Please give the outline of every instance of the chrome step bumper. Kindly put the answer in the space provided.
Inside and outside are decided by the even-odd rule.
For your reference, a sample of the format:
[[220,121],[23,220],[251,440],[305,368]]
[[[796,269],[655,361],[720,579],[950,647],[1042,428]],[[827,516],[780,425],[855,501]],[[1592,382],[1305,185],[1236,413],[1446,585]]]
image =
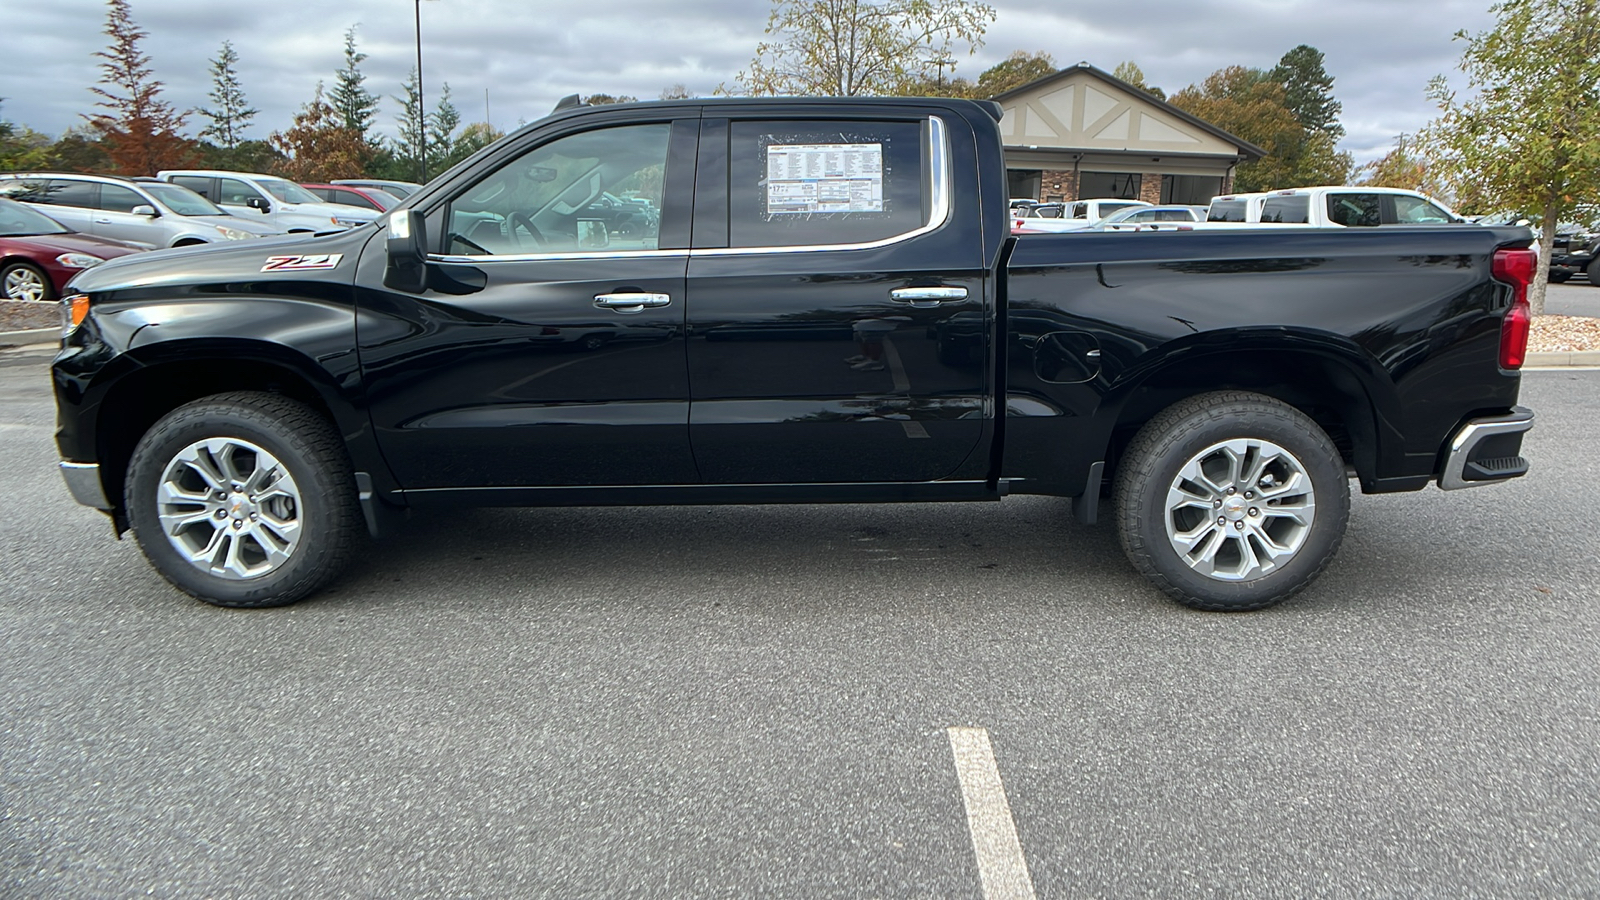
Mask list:
[[[1447,446],[1444,465],[1438,480],[1440,489],[1452,490],[1500,483],[1527,474],[1529,462],[1519,455],[1521,435],[1532,428],[1534,421],[1533,411],[1517,406],[1507,415],[1470,420],[1457,431]],[[1515,436],[1513,441],[1498,441],[1499,447],[1485,446],[1491,439]]]

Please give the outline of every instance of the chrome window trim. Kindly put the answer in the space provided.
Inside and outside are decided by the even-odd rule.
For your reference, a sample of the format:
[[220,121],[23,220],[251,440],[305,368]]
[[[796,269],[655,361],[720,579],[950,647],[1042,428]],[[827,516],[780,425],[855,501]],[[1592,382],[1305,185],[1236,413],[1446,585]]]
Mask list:
[[499,255],[458,255],[428,254],[429,262],[472,265],[500,262],[529,262],[540,261],[691,257],[695,258],[783,253],[847,251],[879,249],[916,238],[941,228],[948,222],[952,209],[953,175],[951,168],[948,128],[940,116],[928,116],[927,120],[929,131],[929,170],[930,214],[927,222],[920,227],[875,241],[846,244],[823,244],[738,248],[722,248]]

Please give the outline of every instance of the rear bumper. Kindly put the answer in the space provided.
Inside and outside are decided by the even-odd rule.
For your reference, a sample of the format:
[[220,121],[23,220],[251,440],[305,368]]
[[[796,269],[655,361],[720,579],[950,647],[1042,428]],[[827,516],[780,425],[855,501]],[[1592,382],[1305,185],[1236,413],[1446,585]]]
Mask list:
[[60,468],[63,478],[72,497],[79,503],[96,509],[108,511],[112,509],[112,505],[107,499],[100,476],[100,466],[95,463],[82,463],[61,461]]
[[1499,483],[1527,474],[1530,463],[1520,455],[1521,436],[1533,427],[1534,413],[1527,408],[1516,407],[1507,415],[1468,420],[1454,435],[1444,449],[1444,463],[1438,481],[1440,489],[1451,490]]

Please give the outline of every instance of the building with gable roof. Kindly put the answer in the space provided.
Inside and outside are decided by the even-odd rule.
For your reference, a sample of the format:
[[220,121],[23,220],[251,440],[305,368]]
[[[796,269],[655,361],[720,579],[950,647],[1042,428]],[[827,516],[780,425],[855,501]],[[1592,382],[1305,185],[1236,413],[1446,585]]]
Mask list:
[[1137,199],[1152,203],[1202,204],[1231,190],[1235,165],[1262,158],[1267,152],[1087,63],[1081,63],[994,97],[1005,112],[1000,125],[1007,167],[1010,197],[1047,201],[1099,198]]

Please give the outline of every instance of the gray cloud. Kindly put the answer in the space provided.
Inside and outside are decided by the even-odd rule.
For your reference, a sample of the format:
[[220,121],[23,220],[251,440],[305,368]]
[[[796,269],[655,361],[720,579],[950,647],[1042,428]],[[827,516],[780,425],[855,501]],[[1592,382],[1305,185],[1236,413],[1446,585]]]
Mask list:
[[[1291,47],[1304,42],[1325,52],[1348,133],[1344,146],[1362,161],[1381,154],[1400,132],[1413,132],[1435,113],[1422,94],[1429,76],[1454,73],[1462,46],[1451,35],[1492,27],[1486,0],[1340,0],[1153,0],[1119,4],[1073,0],[993,0],[999,14],[981,51],[960,61],[958,73],[971,77],[1016,49],[1048,51],[1063,66],[1083,60],[1109,70],[1125,59],[1137,62],[1151,82],[1173,92],[1228,64],[1269,67]],[[650,99],[677,82],[702,95],[733,79],[762,39],[767,0],[593,0],[586,4],[558,4],[520,0],[423,0],[422,17],[425,86],[432,103],[446,81],[467,122],[484,119],[486,89],[489,115],[500,128],[540,118],[564,94],[605,92]],[[392,132],[400,86],[415,62],[413,4],[404,0],[131,0],[134,19],[149,35],[142,44],[170,102],[184,109],[204,106],[211,85],[207,62],[228,39],[240,53],[240,78],[250,102],[260,109],[251,137],[285,127],[320,79],[329,85],[342,62],[342,32],[356,24],[369,89],[384,98],[379,128]],[[8,33],[28,36],[8,46],[0,114],[53,136],[92,112],[106,6],[97,0],[57,0],[7,9]]]

